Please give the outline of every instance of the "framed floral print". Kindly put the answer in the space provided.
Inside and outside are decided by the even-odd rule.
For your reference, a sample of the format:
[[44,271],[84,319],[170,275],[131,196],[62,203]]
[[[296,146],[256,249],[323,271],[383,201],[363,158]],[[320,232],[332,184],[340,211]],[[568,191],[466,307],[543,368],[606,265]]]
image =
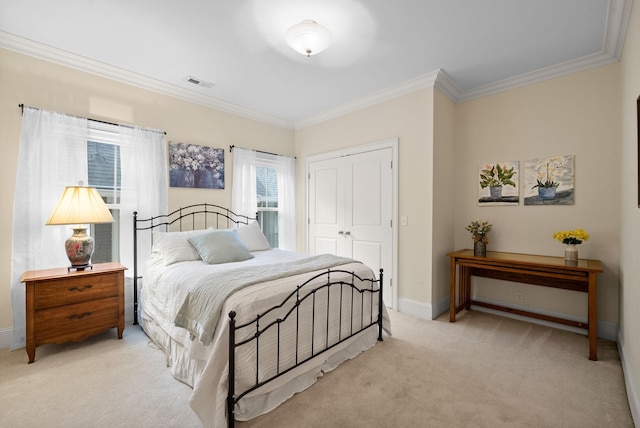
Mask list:
[[525,171],[524,200],[525,205],[574,205],[574,155],[564,155],[530,160],[525,162]]
[[496,162],[479,166],[478,185],[478,189],[479,195],[478,202],[480,206],[499,205],[519,205],[519,161],[511,161],[509,162]]
[[177,142],[169,142],[169,165],[170,187],[206,188],[209,189],[224,189],[225,185],[224,166],[224,149],[219,149],[206,146]]

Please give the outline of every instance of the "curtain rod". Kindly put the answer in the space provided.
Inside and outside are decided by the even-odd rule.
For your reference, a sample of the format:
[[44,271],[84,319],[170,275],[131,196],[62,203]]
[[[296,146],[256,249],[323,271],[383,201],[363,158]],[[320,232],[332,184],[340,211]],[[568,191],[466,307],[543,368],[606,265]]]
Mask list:
[[[66,116],[77,117],[75,118],[86,119],[95,122],[116,126],[121,126],[130,128],[134,128],[136,126],[115,123],[102,120],[95,119],[74,115],[68,115]],[[31,106],[27,106],[22,103],[18,105],[21,110],[22,115],[25,107],[31,108],[35,110],[44,110],[44,109],[36,107]],[[162,133],[166,136],[166,131],[163,131],[150,128],[138,127],[147,130],[155,132]]]
[[[250,149],[242,147],[237,147],[241,149],[253,151],[259,153],[277,156],[288,157],[292,157],[290,156],[282,155],[275,153],[265,151],[254,149]],[[232,150],[237,146],[233,145],[230,145],[230,152],[234,151]],[[294,156],[293,159],[297,159],[298,158]]]

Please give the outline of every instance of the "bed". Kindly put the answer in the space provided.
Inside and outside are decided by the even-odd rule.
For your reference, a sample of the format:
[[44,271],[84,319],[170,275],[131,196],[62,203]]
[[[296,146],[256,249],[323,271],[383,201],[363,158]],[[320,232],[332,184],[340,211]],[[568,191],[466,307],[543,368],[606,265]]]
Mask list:
[[173,376],[193,388],[189,404],[206,427],[234,426],[235,420],[248,420],[270,411],[295,394],[311,386],[320,376],[382,341],[383,331],[390,335],[390,324],[382,298],[383,271],[374,272],[371,268],[354,260],[328,255],[313,256],[271,248],[261,231],[256,219],[236,214],[226,208],[210,204],[198,204],[179,209],[167,215],[141,219],[134,212],[134,320],[165,354],[167,364]]

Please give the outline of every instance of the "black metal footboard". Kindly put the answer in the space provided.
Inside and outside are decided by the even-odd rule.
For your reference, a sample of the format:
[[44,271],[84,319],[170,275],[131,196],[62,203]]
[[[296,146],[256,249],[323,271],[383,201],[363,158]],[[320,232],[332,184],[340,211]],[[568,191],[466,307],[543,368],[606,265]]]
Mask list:
[[[383,317],[383,301],[382,297],[383,269],[379,270],[379,278],[362,278],[352,272],[336,269],[330,269],[312,277],[300,285],[279,304],[255,316],[253,320],[240,324],[236,322],[236,311],[229,312],[229,363],[227,409],[228,426],[233,427],[235,422],[234,409],[239,400],[251,392],[280,377],[349,339],[376,325],[378,329],[378,341],[382,341]],[[238,351],[244,347],[252,347],[255,354],[255,383],[236,392],[236,359]],[[261,338],[271,334],[271,342],[275,349],[274,360],[268,369],[261,368]],[[288,353],[285,361],[283,347],[293,346],[294,358]],[[302,305],[307,305],[305,313],[311,315],[301,316]],[[283,325],[287,322],[291,324],[285,334]]]

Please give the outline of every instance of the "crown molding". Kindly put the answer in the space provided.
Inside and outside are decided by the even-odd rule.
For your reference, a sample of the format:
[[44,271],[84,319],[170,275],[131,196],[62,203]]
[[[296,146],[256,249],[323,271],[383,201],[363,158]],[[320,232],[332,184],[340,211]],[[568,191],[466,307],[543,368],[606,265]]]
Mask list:
[[566,62],[516,76],[469,90],[463,92],[450,77],[442,70],[436,70],[427,74],[392,87],[377,92],[371,96],[362,98],[355,101],[295,123],[296,129],[316,124],[405,94],[413,90],[433,85],[442,91],[452,102],[457,103],[492,95],[509,90],[555,78],[565,75],[616,62],[620,60],[632,7],[633,0],[609,0],[603,47],[602,51]]
[[605,33],[604,52],[612,56],[617,60],[621,59],[625,39],[632,8],[633,0],[609,0],[607,15],[607,21]]
[[389,88],[387,88],[311,117],[295,122],[295,130],[321,123],[367,107],[373,106],[380,103],[427,87],[434,86],[440,90],[454,103],[459,103],[491,95],[581,71],[615,62],[620,59],[604,52],[600,52],[580,58],[530,72],[465,91],[460,90],[455,81],[446,74],[443,70],[439,69]]
[[268,115],[230,103],[164,82],[154,79],[78,55],[14,35],[0,30],[0,47],[12,51],[85,72],[147,90],[222,111],[275,126],[288,129],[293,129],[293,122]]
[[170,84],[96,61],[0,31],[0,47],[114,80],[144,89],[275,126],[287,129],[300,129],[342,116],[424,88],[434,86],[440,90],[454,103],[464,102],[596,67],[609,64],[620,60],[632,7],[633,0],[609,0],[603,48],[600,52],[478,87],[463,92],[444,71],[439,69],[406,81],[304,119],[293,122],[268,115]]
[[342,105],[338,107],[330,109],[322,113],[295,122],[295,128],[299,129],[318,124],[383,102],[428,87],[434,86],[440,70],[436,70],[426,74],[406,81],[388,88],[380,90]]
[[451,101],[455,102],[459,99],[461,95],[461,91],[453,79],[452,79],[442,70],[438,70],[436,79],[434,85],[437,88],[447,96]]
[[461,93],[454,101],[459,102],[467,101],[499,93],[505,91],[555,78],[562,76],[613,63],[620,60],[627,28],[630,17],[633,0],[608,0],[607,20],[602,51],[569,61],[551,66],[479,87]]
[[595,54],[589,55],[573,60],[534,71],[486,85],[475,88],[461,93],[455,102],[462,102],[496,94],[502,92],[529,85],[596,67],[612,63],[617,61],[617,59],[603,52],[600,52]]

